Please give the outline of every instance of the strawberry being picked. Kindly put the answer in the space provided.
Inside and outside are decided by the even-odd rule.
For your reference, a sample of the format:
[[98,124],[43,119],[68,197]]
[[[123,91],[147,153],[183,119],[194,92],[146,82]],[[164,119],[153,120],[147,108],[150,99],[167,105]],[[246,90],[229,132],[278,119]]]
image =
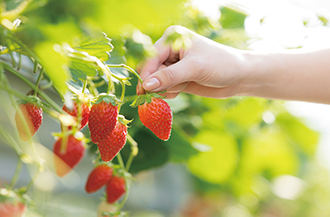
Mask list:
[[[55,155],[54,156],[54,163],[57,175],[61,177],[65,176],[68,173],[78,164],[83,157],[85,149],[84,146],[83,136],[81,132],[79,132],[74,135],[62,136],[64,137],[60,138],[55,142],[53,150]],[[80,138],[76,138],[75,135],[78,137]]]
[[117,201],[125,194],[126,190],[125,185],[125,181],[124,177],[114,175],[110,181],[108,183],[106,188],[107,202],[111,204]]
[[89,175],[85,188],[86,192],[88,193],[92,193],[97,191],[98,190],[110,181],[111,177],[112,179],[113,170],[110,166],[104,163],[99,165],[98,165],[93,169]]
[[[78,112],[79,110],[78,105],[80,106],[81,112],[80,130],[86,126],[88,121],[90,110],[90,109],[87,102],[77,102],[77,100],[75,100],[74,99],[72,108],[68,108],[66,104],[64,104],[62,109],[66,112],[72,116],[76,118],[78,117]],[[69,125],[68,130],[71,130],[72,127],[70,126]]]
[[97,144],[101,157],[102,160],[106,162],[111,161],[123,147],[125,145],[127,137],[127,125],[130,121],[126,120],[122,115],[118,115],[118,120],[115,127],[107,137]]
[[106,94],[100,94],[97,99],[94,105],[92,105],[91,110],[89,115],[88,124],[90,132],[91,139],[93,143],[97,144],[107,137],[115,127],[116,125],[118,113],[118,101],[114,95]]
[[173,115],[170,107],[165,100],[162,99],[159,95],[152,93],[153,94],[140,95],[139,97],[133,104],[137,104],[139,117],[143,125],[149,129],[159,138],[165,141],[169,139],[171,132]]
[[41,100],[38,97],[30,95],[31,96],[28,96],[23,100],[18,101],[19,105],[15,115],[15,118],[16,126],[18,130],[20,138],[24,141],[27,141],[31,139],[33,135],[37,132],[40,127],[42,123],[43,117],[43,113]]
[[3,217],[22,217],[25,215],[26,209],[26,204],[27,200],[21,195],[9,189],[4,188],[0,188],[0,216]]

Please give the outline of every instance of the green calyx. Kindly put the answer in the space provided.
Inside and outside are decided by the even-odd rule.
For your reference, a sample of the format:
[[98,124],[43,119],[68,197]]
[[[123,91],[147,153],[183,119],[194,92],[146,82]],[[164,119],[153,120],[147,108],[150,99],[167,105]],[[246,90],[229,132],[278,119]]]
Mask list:
[[122,124],[126,126],[134,120],[128,120],[122,115],[118,115],[118,121]]
[[19,189],[13,190],[6,188],[0,188],[0,203],[10,203],[14,204],[18,202],[25,204],[29,202],[30,199],[28,197],[25,193],[25,189]]
[[43,107],[44,104],[41,102],[40,98],[39,98],[36,96],[32,95],[28,95],[27,97],[26,95],[26,98],[18,100],[17,102],[18,106],[20,104],[25,104],[29,103],[34,105],[40,108]]
[[[165,98],[157,93],[147,93],[143,95],[140,95],[134,100],[130,106],[132,107],[136,107],[145,103],[151,103],[153,97],[154,98]],[[166,91],[164,92],[158,92],[161,93],[165,93]]]
[[100,93],[95,102],[95,104],[98,104],[102,102],[106,102],[107,104],[111,104],[110,103],[114,106],[118,106],[119,102],[120,102],[116,97],[116,96],[112,94]]

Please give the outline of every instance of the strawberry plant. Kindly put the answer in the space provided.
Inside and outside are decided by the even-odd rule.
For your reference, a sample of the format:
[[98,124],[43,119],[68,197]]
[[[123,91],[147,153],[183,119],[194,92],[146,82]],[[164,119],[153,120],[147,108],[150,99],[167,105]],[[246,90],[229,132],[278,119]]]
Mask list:
[[[222,8],[221,12],[228,20],[213,21],[192,7],[180,8],[182,1],[172,0],[162,1],[146,0],[141,1],[91,0],[82,1],[64,0],[3,0],[0,5],[0,160],[7,161],[8,148],[14,151],[17,161],[16,170],[0,170],[0,177],[7,175],[12,179],[0,180],[0,216],[6,216],[10,209],[11,216],[21,216],[35,212],[43,216],[52,215],[36,204],[28,203],[29,199],[40,202],[40,192],[32,191],[45,184],[49,193],[56,189],[42,174],[54,174],[53,180],[66,184],[63,191],[69,191],[67,180],[77,178],[85,187],[78,186],[90,199],[102,192],[101,198],[96,198],[99,207],[92,213],[99,216],[129,216],[125,209],[138,173],[162,166],[169,162],[184,164],[186,168],[183,173],[187,173],[199,197],[215,192],[220,194],[220,201],[230,201],[220,210],[232,210],[234,203],[239,209],[245,201],[252,215],[262,211],[268,194],[257,195],[261,177],[267,181],[282,174],[302,174],[308,162],[315,152],[319,135],[307,127],[298,119],[289,114],[281,103],[268,100],[250,98],[218,100],[180,94],[176,99],[169,101],[160,96],[167,93],[147,93],[138,97],[135,92],[137,83],[142,81],[137,72],[138,64],[152,54],[151,43],[158,39],[169,25],[180,23],[216,41],[243,49],[247,48],[247,37],[242,28],[245,15],[239,13],[239,19],[232,20],[239,23],[240,29],[230,29],[231,9]],[[168,37],[173,44],[184,45],[180,33]],[[71,215],[68,208],[64,213],[55,213],[54,216],[77,216],[76,211]],[[187,216],[194,216],[192,207],[200,207],[188,204]],[[26,166],[31,176],[22,181]],[[266,116],[275,117],[269,121]],[[257,189],[255,194],[251,189]]]

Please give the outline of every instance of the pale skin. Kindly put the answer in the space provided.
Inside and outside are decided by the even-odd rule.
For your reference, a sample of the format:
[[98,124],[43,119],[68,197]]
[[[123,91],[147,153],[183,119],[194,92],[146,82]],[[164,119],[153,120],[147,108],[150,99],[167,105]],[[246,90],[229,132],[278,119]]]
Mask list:
[[[237,49],[220,44],[195,33],[181,26],[172,26],[167,29],[164,34],[153,46],[156,51],[156,55],[146,60],[141,66],[139,72],[144,83],[137,86],[137,94],[142,94],[146,91],[151,92],[166,91],[165,95],[168,100],[174,98],[181,92],[207,97],[216,98],[226,98],[234,96],[252,96],[273,99],[303,101],[330,104],[330,48],[315,50],[294,49],[286,50],[282,52],[257,52]],[[182,48],[178,50],[172,49],[170,44],[166,43],[167,36],[174,31],[178,31],[185,34],[189,34],[191,39],[191,45],[187,48]]]

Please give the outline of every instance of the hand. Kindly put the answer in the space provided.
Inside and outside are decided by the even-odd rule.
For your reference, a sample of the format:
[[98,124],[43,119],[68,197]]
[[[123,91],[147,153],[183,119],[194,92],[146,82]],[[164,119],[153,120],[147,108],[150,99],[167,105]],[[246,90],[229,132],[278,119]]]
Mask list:
[[[236,95],[242,79],[244,59],[243,51],[219,44],[207,38],[197,34],[181,26],[171,26],[165,31],[163,35],[154,45],[156,52],[156,56],[146,60],[139,71],[141,77],[144,82],[137,86],[137,94],[142,94],[146,91],[151,92],[155,92],[167,90],[164,95],[169,99],[174,98],[181,92],[198,95],[206,97],[219,98],[225,98]],[[167,36],[175,31],[182,34],[188,35],[191,40],[191,46],[185,49],[173,50],[171,44],[166,43]]]

